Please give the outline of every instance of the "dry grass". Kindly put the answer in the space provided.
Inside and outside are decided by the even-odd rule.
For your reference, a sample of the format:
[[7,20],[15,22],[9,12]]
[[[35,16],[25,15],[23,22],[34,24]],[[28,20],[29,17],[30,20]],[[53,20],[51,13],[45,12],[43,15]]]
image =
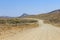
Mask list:
[[9,36],[12,36],[18,33],[19,32],[23,32],[25,30],[34,28],[38,27],[38,24],[36,20],[25,19],[15,18],[3,19],[0,18],[0,39],[2,39]]
[[31,24],[27,24],[15,26],[14,24],[14,26],[10,25],[0,25],[0,35],[3,35],[8,34],[6,35],[11,34],[16,34],[17,32],[21,32],[25,30],[38,27],[38,24],[37,23],[33,23]]
[[39,24],[35,23],[30,24],[32,23],[28,24],[20,25],[17,26],[13,25],[0,25],[0,38],[1,40],[9,36],[13,36],[20,32],[22,32],[26,30],[38,27],[38,25]]

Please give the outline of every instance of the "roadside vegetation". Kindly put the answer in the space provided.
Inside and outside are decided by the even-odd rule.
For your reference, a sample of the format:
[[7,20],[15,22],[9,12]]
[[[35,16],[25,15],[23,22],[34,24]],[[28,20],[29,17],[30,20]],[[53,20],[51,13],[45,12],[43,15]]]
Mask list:
[[[28,30],[27,29],[39,27],[38,26],[37,20],[24,19],[16,18],[4,18],[6,19],[2,18],[4,19],[0,18],[0,34],[5,33],[8,31],[8,32],[15,30],[15,33],[17,31],[21,32],[20,31]],[[11,31],[9,31],[9,30],[10,30]]]

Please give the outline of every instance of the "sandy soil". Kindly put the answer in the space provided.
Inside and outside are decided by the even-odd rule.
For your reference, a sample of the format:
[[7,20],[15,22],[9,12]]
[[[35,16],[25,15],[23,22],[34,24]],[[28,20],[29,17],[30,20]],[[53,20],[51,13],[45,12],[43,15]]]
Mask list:
[[60,28],[55,27],[52,25],[48,24],[44,24],[42,20],[39,20],[38,23],[39,23],[39,27],[31,29],[26,30],[22,32],[18,32],[14,35],[12,36],[8,36],[1,39],[0,40],[60,40]]

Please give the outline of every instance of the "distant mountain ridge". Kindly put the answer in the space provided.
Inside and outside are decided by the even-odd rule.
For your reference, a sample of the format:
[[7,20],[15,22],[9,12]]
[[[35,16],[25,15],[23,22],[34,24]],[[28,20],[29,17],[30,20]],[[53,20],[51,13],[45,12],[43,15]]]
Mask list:
[[60,16],[60,9],[57,9],[59,10],[55,10],[44,14],[33,15],[23,16],[20,17],[35,17],[35,18],[39,16],[39,17],[44,16],[42,17],[47,16]]
[[10,18],[12,17],[6,16],[0,16],[0,18]]
[[27,13],[23,13],[20,17],[28,16],[28,14]]

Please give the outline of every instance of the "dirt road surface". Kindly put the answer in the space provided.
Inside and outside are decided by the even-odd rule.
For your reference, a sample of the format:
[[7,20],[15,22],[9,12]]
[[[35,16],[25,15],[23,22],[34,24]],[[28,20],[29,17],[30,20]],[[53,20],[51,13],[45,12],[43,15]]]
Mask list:
[[55,27],[52,25],[43,23],[43,20],[39,20],[38,19],[39,27],[26,30],[22,32],[19,32],[13,36],[9,36],[2,39],[3,40],[60,40],[60,28],[56,27]]

